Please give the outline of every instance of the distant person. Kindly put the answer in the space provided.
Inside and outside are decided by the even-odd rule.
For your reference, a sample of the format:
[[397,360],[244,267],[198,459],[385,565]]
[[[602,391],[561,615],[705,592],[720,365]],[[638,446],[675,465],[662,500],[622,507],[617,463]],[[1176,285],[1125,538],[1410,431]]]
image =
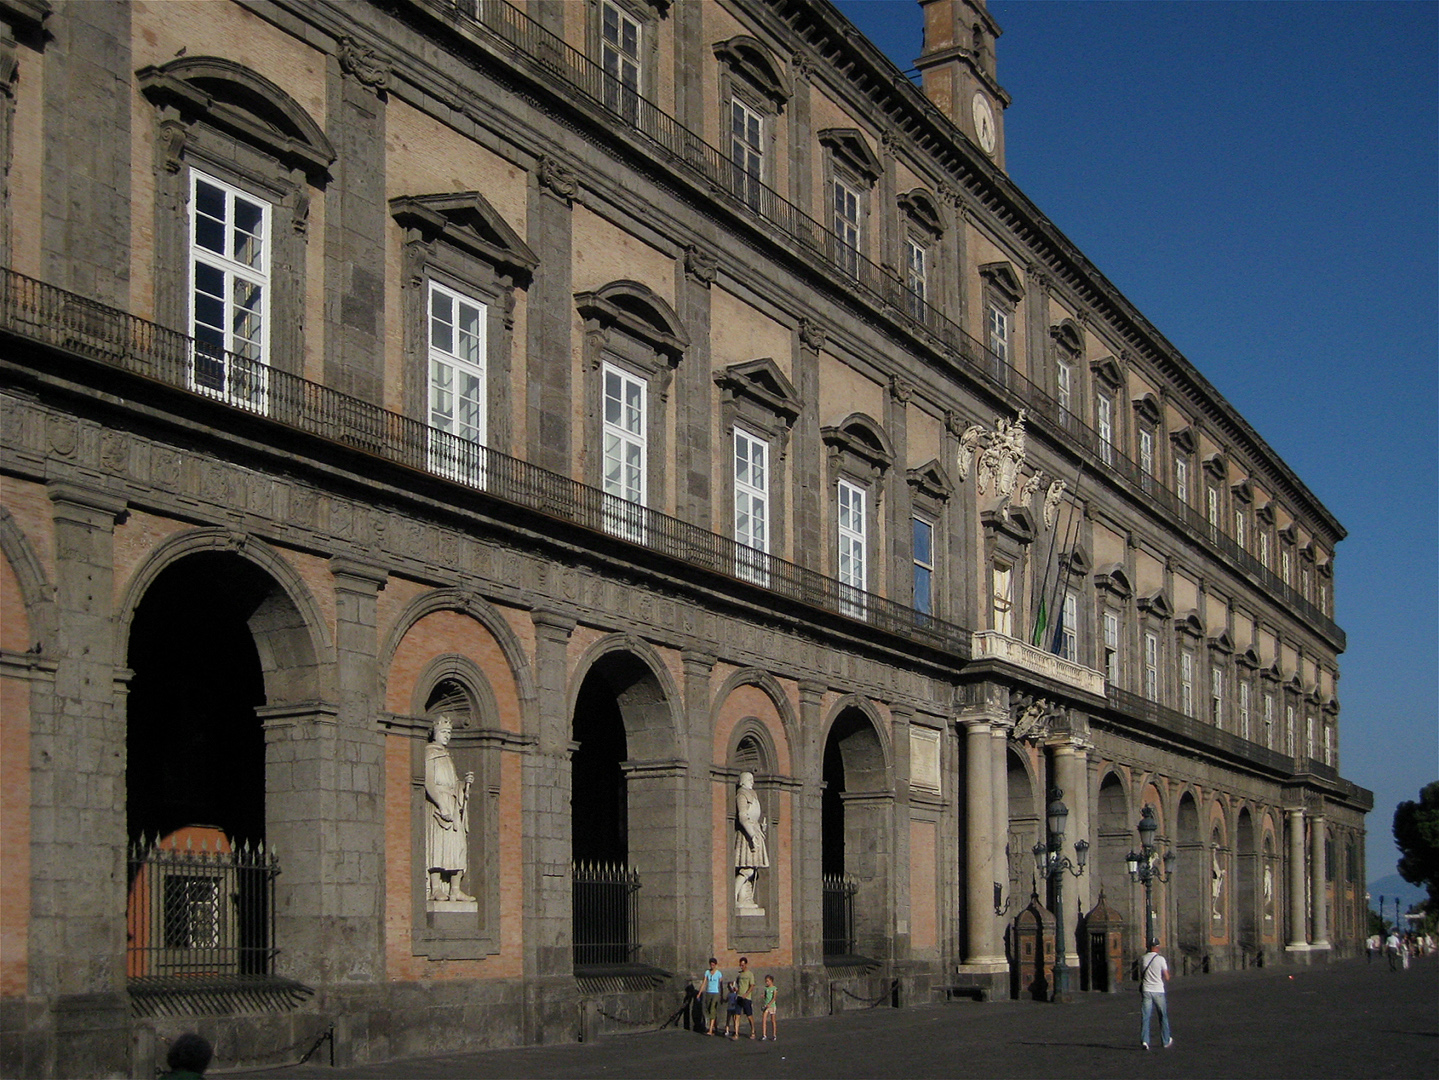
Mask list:
[[761,1005],[762,1011],[762,1020],[760,1041],[777,1041],[777,992],[774,975],[766,975]]
[[1381,949],[1381,939],[1379,934],[1375,933],[1370,935],[1367,940],[1366,947],[1368,962],[1372,963],[1373,957]]
[[1391,929],[1385,943],[1385,949],[1388,960],[1389,971],[1397,970],[1400,944],[1399,938],[1396,930]]
[[735,1037],[739,1036],[739,1016],[747,1017],[749,1027],[749,1036],[752,1040],[756,1038],[753,1014],[753,992],[755,981],[754,973],[749,970],[747,958],[742,956],[739,961],[739,971],[735,979],[738,1011],[734,1021]]
[[1142,1045],[1145,1050],[1150,1050],[1150,1023],[1152,1014],[1157,1008],[1160,1015],[1160,1030],[1163,1048],[1169,1049],[1173,1044],[1168,1013],[1165,984],[1171,977],[1166,959],[1160,953],[1158,939],[1150,939],[1149,950],[1141,966],[1141,1027]]
[[712,956],[708,962],[708,969],[702,976],[702,1000],[704,1017],[707,1023],[707,1035],[714,1036],[716,1026],[723,982],[723,974],[718,967],[716,958]]
[[739,996],[735,982],[730,982],[727,987],[728,991],[727,1002],[726,1036],[733,1039],[738,1037]]
[[211,1061],[213,1052],[211,1044],[199,1034],[192,1032],[187,1032],[177,1037],[171,1044],[167,1056],[168,1071],[163,1076],[162,1080],[198,1080],[203,1076]]

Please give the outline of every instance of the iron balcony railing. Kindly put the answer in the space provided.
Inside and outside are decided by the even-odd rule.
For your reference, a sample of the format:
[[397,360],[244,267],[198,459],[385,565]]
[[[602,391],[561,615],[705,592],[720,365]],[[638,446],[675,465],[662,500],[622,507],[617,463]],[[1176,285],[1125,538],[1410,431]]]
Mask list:
[[572,866],[572,925],[573,961],[575,968],[632,964],[637,961],[641,943],[636,940],[638,928],[638,897],[642,886],[637,869],[619,864],[576,862]]
[[962,657],[968,655],[970,635],[966,629],[662,513],[622,499],[399,414],[244,357],[199,348],[188,337],[7,270],[0,278],[0,328],[235,408],[564,521],[635,544],[693,566],[747,582],[784,597]]
[[259,845],[241,844],[232,850],[162,847],[156,840],[141,839],[130,842],[128,857],[130,887],[127,904],[127,977],[132,983],[184,985],[183,979],[212,982],[218,977],[254,978],[274,975],[275,878],[281,873],[277,856]]
[[975,377],[1005,399],[1027,409],[1033,419],[1081,451],[1091,469],[1118,481],[1167,517],[1193,541],[1209,546],[1343,650],[1346,637],[1333,619],[1267,567],[1091,427],[908,286],[897,273],[879,265],[752,174],[737,167],[733,159],[611,75],[584,54],[504,0],[427,0],[426,6],[455,13],[479,29],[513,63],[548,85],[563,85],[586,106],[602,110],[653,147],[668,164],[702,182],[711,195],[740,215],[758,218],[765,236],[782,235],[807,262],[819,258],[842,281],[845,291],[884,311],[954,366]]
[[855,929],[854,902],[858,889],[858,882],[848,875],[822,875],[822,933],[823,955],[827,957],[852,956],[855,952]]

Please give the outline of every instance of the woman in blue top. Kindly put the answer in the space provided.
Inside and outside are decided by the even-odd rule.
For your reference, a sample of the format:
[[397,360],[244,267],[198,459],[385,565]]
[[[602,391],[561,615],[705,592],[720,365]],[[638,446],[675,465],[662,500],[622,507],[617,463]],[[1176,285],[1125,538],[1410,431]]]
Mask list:
[[702,1001],[704,1016],[707,1022],[707,1034],[711,1036],[716,1034],[715,1030],[723,983],[723,973],[718,969],[716,957],[710,957],[708,970],[702,975]]

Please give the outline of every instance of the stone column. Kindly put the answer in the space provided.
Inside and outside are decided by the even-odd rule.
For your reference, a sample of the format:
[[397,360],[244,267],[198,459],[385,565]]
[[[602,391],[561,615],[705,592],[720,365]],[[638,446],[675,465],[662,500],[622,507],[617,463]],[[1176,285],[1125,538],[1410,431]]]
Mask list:
[[[1088,744],[1076,737],[1071,743],[1073,754],[1072,772],[1064,784],[1066,802],[1070,810],[1068,843],[1072,858],[1073,844],[1085,839],[1090,845],[1089,857],[1097,859],[1098,851],[1092,824],[1090,793],[1090,764],[1088,756]],[[1091,863],[1080,877],[1071,881],[1075,901],[1071,906],[1071,911],[1088,912],[1095,902],[1097,890],[1093,883],[1096,875],[1095,865]]]
[[1007,748],[1010,728],[1005,724],[992,722],[990,726],[991,742],[990,753],[992,769],[991,795],[992,799],[993,843],[991,894],[993,900],[993,884],[997,882],[1001,886],[1000,905],[1008,898],[1014,901],[1002,916],[991,913],[996,952],[1003,953],[1003,928],[1007,919],[1012,919],[1023,906],[1024,898],[1011,896],[1010,857],[1021,858],[1027,853],[1010,853],[1008,849],[1010,810],[1009,802]]
[[994,866],[993,743],[989,719],[961,719],[965,729],[967,757],[966,800],[968,826],[964,846],[967,856],[967,876],[966,905],[969,946],[967,962],[973,964],[1001,963],[995,944],[992,888]]
[[[1083,751],[1071,740],[1066,738],[1052,745],[1056,786],[1061,789],[1063,800],[1070,811],[1066,824],[1063,848],[1059,854],[1075,862],[1074,843],[1084,835],[1078,830],[1088,824],[1080,822],[1076,807],[1083,797],[1085,771]],[[1064,935],[1057,947],[1067,963],[1076,958],[1074,950],[1074,935],[1076,926],[1074,898],[1077,894],[1077,880],[1066,870],[1063,892],[1065,910],[1059,912]]]
[[1288,871],[1286,879],[1290,912],[1289,940],[1287,949],[1307,949],[1306,930],[1304,822],[1304,810],[1300,806],[1287,809],[1289,836]]
[[823,961],[822,918],[822,801],[823,757],[818,742],[822,719],[823,685],[802,681],[799,685],[801,745],[795,747],[793,757],[796,778],[802,785],[795,794],[791,859],[794,884],[794,953],[796,965],[819,966]]
[[1327,873],[1326,846],[1326,817],[1317,813],[1311,816],[1310,877],[1312,932],[1312,947],[1322,949],[1330,948],[1326,886]]
[[31,898],[29,991],[35,998],[52,1000],[56,1022],[53,1075],[122,1075],[128,1067],[128,1006],[124,995],[126,883],[125,719],[117,677],[122,659],[114,653],[114,549],[116,521],[126,513],[123,499],[64,481],[49,485],[54,530],[56,655],[53,713],[33,716],[31,743]]

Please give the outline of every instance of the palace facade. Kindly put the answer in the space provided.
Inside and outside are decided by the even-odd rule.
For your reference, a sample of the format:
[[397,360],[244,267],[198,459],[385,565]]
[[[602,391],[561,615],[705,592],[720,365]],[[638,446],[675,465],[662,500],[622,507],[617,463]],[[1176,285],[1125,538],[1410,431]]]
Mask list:
[[[0,1074],[144,1076],[176,1032],[195,1027],[217,1042],[217,1064],[280,1063],[312,1051],[353,1062],[685,1023],[685,992],[711,955],[775,974],[792,1015],[973,996],[1053,994],[1055,932],[1076,993],[1118,988],[1152,923],[1181,974],[1354,954],[1365,938],[1364,819],[1373,797],[1341,776],[1333,558],[1344,529],[1263,439],[1008,178],[995,22],[981,0],[923,0],[922,84],[910,81],[822,0],[466,0],[0,1],[0,1040]],[[1045,881],[1046,844],[1074,865]]]

